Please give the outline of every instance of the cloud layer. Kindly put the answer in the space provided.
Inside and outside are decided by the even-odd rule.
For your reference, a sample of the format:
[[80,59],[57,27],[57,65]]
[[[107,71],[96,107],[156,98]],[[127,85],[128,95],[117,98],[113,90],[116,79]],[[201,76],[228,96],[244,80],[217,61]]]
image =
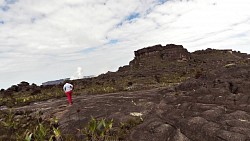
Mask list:
[[0,84],[0,88],[6,88],[23,80],[40,84],[44,81],[65,78],[72,76],[80,65],[84,71],[84,75],[96,75],[110,71],[116,71],[118,67],[128,64],[129,61],[133,59],[133,51],[143,47],[159,44],[165,45],[171,43],[184,45],[189,51],[208,48],[227,49],[228,48],[245,52],[250,53],[250,2],[247,0],[211,0],[209,1],[199,0],[121,0],[117,1],[113,0],[52,0],[48,1],[38,0],[0,0]]

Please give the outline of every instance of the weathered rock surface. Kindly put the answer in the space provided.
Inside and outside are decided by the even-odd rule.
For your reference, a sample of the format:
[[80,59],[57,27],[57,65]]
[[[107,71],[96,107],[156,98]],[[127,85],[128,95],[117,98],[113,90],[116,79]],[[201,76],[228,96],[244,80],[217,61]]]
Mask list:
[[60,120],[61,129],[65,133],[73,133],[77,135],[77,129],[85,127],[91,116],[98,118],[103,118],[114,119],[114,123],[119,123],[135,117],[129,113],[141,113],[143,121],[141,124],[133,128],[126,138],[127,140],[142,141],[154,140],[157,141],[229,141],[243,141],[250,140],[250,108],[249,93],[250,67],[235,67],[229,68],[223,68],[205,75],[207,77],[201,77],[197,79],[192,78],[176,86],[149,90],[95,95],[86,95],[78,96],[73,98],[74,104],[70,107],[66,106],[66,98],[39,103],[24,107],[18,108],[18,110],[27,109],[34,109],[43,110],[45,116],[56,115]]

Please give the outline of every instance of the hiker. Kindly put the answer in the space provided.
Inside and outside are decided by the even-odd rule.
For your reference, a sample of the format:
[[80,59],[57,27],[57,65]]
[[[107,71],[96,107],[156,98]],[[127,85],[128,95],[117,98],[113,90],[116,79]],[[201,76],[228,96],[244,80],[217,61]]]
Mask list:
[[63,89],[65,93],[67,96],[69,104],[72,105],[72,95],[73,85],[69,83],[65,83],[63,87]]

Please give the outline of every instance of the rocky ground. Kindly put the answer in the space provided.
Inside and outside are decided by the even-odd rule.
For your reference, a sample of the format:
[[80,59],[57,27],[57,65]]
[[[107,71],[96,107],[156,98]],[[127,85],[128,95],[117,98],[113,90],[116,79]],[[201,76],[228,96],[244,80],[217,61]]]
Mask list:
[[229,66],[211,73],[202,75],[197,79],[191,78],[185,82],[175,86],[170,87],[132,92],[126,92],[106,94],[74,96],[73,100],[74,102],[73,106],[67,106],[66,98],[56,99],[32,104],[28,106],[18,108],[15,110],[33,109],[42,110],[45,114],[42,116],[48,117],[52,115],[58,117],[60,122],[60,126],[64,134],[71,133],[77,134],[77,129],[85,127],[91,116],[101,118],[114,119],[114,123],[122,122],[130,119],[137,115],[143,119],[142,123],[131,129],[130,133],[126,136],[126,140],[143,141],[153,140],[158,141],[245,141],[250,140],[250,107],[249,102],[250,71],[249,67],[245,67]]

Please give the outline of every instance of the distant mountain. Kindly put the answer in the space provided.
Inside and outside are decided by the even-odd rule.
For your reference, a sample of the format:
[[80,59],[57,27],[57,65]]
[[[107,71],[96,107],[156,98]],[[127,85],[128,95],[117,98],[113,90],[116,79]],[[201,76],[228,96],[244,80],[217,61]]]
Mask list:
[[[64,78],[66,79],[62,79],[49,81],[42,83],[43,86],[52,85],[57,85],[62,83],[66,80],[70,80],[70,78]],[[90,75],[88,76],[82,76],[84,77],[80,79],[82,79],[95,77],[95,75]]]
[[55,85],[63,83],[65,80],[69,80],[69,78],[64,78],[66,79],[61,79],[57,80],[49,81],[42,83],[43,86],[51,85]]
[[83,79],[86,78],[92,78],[97,76],[94,75],[91,75],[87,76],[83,76],[82,80]]

